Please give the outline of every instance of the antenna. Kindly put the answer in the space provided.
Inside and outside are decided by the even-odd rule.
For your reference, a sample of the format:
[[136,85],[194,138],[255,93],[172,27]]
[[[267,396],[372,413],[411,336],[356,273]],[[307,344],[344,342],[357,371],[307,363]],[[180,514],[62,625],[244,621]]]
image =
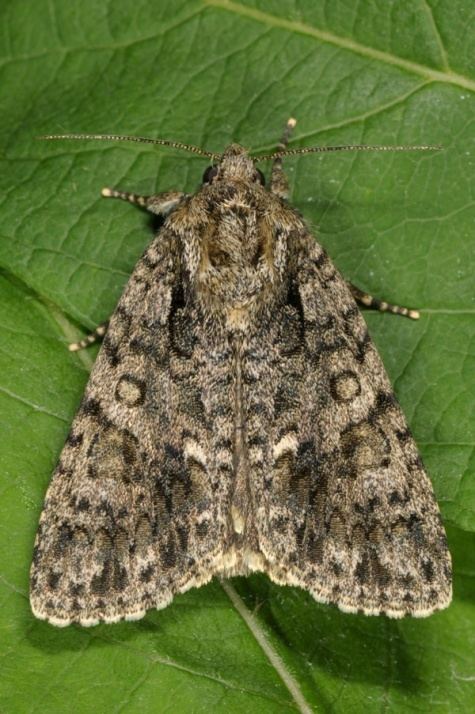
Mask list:
[[44,135],[37,138],[41,140],[94,140],[121,141],[161,145],[179,149],[204,156],[214,159],[219,158],[220,154],[209,152],[195,146],[183,143],[151,138],[134,136],[120,135],[92,134],[53,134],[51,135]]
[[[344,151],[353,151],[364,152],[368,151],[379,152],[432,151],[443,149],[441,145],[337,145],[333,146],[319,146],[280,150],[272,154],[253,157],[254,162],[279,159],[284,157],[314,153],[324,153]],[[179,142],[135,136],[123,135],[91,134],[53,134],[37,137],[41,140],[99,140],[132,142],[166,146],[204,156],[218,161],[222,154],[207,151],[196,146]]]
[[335,146],[323,146],[307,147],[296,149],[287,149],[282,151],[278,151],[272,154],[254,157],[255,162],[278,159],[286,156],[290,156],[313,153],[320,153],[344,151],[357,151],[361,152],[370,151],[381,152],[385,151],[389,152],[420,151],[425,151],[440,150],[444,147],[440,145],[337,145]]

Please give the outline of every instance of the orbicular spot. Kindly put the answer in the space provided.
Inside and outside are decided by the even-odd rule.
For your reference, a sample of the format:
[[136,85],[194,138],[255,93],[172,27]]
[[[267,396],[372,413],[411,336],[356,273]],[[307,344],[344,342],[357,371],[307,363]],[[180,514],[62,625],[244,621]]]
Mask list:
[[127,482],[132,479],[136,480],[137,447],[138,443],[136,437],[126,430],[119,430],[114,427],[109,427],[96,433],[91,441],[88,451],[89,462],[88,467],[88,475],[92,478],[109,478],[117,480],[123,480]]
[[333,397],[336,401],[346,402],[352,400],[361,393],[361,386],[357,374],[350,370],[346,370],[338,374],[332,376],[330,380],[330,390]]
[[125,374],[120,377],[117,383],[115,391],[115,396],[117,400],[129,407],[134,407],[143,404],[145,400],[146,390],[146,385],[144,381],[133,375],[129,374]]
[[356,469],[356,471],[387,466],[389,463],[387,458],[390,448],[389,443],[382,430],[366,421],[364,421],[350,426],[341,433],[341,446],[343,455],[349,464]]

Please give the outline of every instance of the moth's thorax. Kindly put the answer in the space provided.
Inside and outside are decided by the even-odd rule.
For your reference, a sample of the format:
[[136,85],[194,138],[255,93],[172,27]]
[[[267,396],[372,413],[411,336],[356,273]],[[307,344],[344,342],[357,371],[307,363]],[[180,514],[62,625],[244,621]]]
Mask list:
[[274,200],[262,185],[238,178],[227,181],[220,181],[202,188],[199,200],[206,206],[208,217],[207,224],[200,234],[199,249],[199,261],[194,282],[198,298],[210,309],[226,314],[228,321],[245,323],[247,312],[256,310],[263,301],[269,299],[269,293],[278,288],[279,274],[277,268],[274,235],[270,221],[269,203]]

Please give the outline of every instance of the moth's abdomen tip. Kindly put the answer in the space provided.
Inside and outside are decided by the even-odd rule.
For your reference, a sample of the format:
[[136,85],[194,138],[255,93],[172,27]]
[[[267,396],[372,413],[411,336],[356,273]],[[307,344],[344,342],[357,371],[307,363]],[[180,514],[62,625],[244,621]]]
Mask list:
[[408,310],[408,317],[414,320],[418,320],[420,317],[420,312],[417,310],[412,309]]
[[106,187],[101,190],[101,196],[106,197],[113,197],[114,194],[113,190],[107,187]]
[[76,342],[74,343],[72,343],[68,344],[68,350],[71,352],[75,352],[82,348],[81,347],[80,343]]

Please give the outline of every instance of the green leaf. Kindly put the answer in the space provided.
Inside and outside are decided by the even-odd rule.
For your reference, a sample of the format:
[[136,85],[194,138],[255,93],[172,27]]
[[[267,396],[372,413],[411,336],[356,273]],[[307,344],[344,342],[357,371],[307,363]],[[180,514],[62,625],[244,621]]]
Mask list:
[[[10,1],[1,7],[0,72],[1,99],[0,246],[0,403],[2,438],[0,444],[0,701],[3,712],[215,712],[350,712],[403,711],[464,712],[473,710],[475,480],[474,433],[475,344],[473,127],[475,78],[471,4],[466,0],[364,2],[277,0],[236,3],[224,0],[103,3],[93,0],[75,3]],[[138,623],[58,630],[31,617],[27,597],[29,563],[43,496],[86,382],[95,351],[72,355],[65,345],[109,316],[137,259],[153,233],[149,218],[128,206],[99,199],[103,185],[148,192],[169,189],[195,190],[206,164],[201,158],[166,149],[92,142],[39,143],[34,137],[46,133],[81,131],[146,135],[193,143],[218,151],[233,139],[259,150],[272,150],[289,115],[299,119],[292,146],[348,143],[443,144],[443,152],[426,153],[306,156],[285,161],[293,187],[292,198],[346,277],[375,295],[422,309],[419,323],[387,315],[367,313],[367,319],[430,472],[446,523],[455,563],[455,598],[451,608],[426,620],[395,621],[344,614],[315,602],[301,590],[276,587],[263,576],[212,584],[179,597],[164,611],[154,612]]]

